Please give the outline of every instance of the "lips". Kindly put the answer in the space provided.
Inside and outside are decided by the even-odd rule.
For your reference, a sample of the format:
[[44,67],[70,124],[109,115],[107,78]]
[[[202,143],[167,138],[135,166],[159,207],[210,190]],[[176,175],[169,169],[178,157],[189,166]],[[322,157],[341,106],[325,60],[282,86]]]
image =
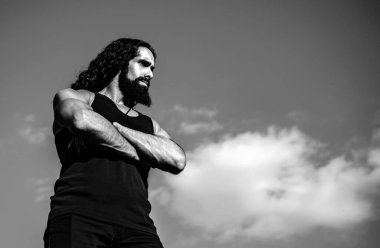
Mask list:
[[149,87],[150,83],[149,81],[145,80],[139,80],[139,82],[140,84],[145,86],[148,87]]

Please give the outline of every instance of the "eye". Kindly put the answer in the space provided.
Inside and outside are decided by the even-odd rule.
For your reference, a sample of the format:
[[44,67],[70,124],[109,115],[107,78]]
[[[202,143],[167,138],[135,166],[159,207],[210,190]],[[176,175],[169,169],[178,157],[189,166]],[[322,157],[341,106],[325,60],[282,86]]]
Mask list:
[[140,60],[138,61],[140,65],[146,68],[150,67],[151,71],[153,72],[155,68],[151,63],[152,62],[150,62],[146,60]]
[[150,63],[148,61],[142,60],[141,59],[140,64],[145,67],[149,67],[150,65]]

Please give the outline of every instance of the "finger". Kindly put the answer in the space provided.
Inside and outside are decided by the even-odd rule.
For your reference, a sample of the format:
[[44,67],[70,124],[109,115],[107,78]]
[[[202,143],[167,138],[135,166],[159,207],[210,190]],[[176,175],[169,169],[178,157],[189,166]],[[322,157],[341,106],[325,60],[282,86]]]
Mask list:
[[113,122],[114,127],[121,133],[125,132],[124,131],[124,127],[118,123],[117,122]]
[[115,128],[120,129],[122,127],[119,123],[115,122],[113,122],[114,127],[117,127]]

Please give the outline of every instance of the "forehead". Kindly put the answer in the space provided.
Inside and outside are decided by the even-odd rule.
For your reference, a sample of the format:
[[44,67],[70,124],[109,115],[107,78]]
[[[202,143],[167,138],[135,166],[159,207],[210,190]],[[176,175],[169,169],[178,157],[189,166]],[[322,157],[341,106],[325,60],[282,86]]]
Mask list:
[[137,56],[133,59],[138,60],[145,60],[151,63],[152,64],[154,64],[154,58],[153,54],[148,48],[144,47],[138,47],[137,54]]

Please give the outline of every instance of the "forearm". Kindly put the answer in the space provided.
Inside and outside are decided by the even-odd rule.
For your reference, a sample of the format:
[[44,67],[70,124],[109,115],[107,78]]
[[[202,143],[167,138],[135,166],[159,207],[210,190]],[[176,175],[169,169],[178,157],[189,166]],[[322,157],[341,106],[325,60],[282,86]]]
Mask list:
[[115,128],[109,121],[99,114],[92,110],[92,108],[79,102],[71,100],[67,102],[62,102],[62,104],[66,104],[70,106],[61,106],[61,109],[71,112],[70,118],[66,120],[56,120],[64,126],[65,126],[73,133],[90,143],[101,146],[110,148],[118,152],[122,156],[138,160],[140,159],[135,149]]
[[124,127],[117,123],[114,123],[114,125],[121,134],[135,147],[140,157],[145,159],[153,166],[165,171],[168,171],[172,173],[177,174],[183,170],[185,166],[186,162],[185,154],[181,147],[180,147],[174,142],[171,139],[159,136],[153,135],[148,134]]

